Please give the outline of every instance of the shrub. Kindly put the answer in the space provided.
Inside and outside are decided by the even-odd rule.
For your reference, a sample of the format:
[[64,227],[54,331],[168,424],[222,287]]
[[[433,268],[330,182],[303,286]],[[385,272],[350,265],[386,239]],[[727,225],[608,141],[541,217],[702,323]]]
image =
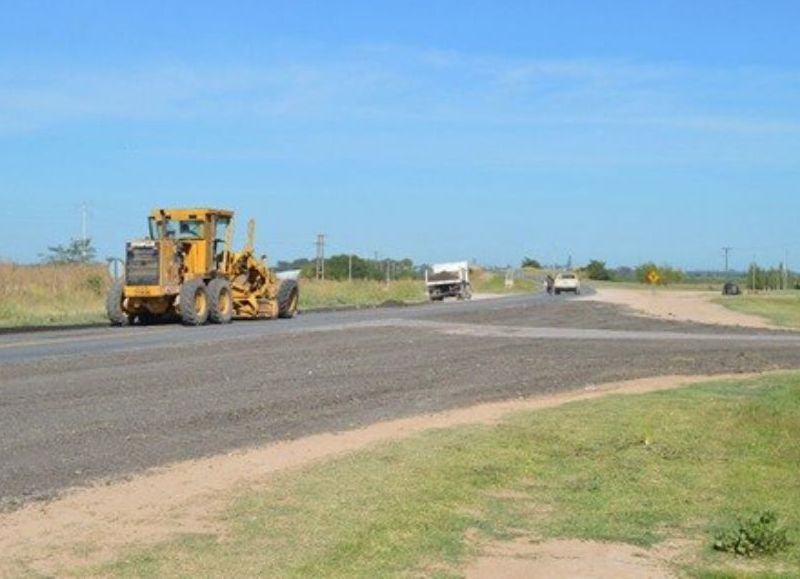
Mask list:
[[759,555],[770,555],[784,550],[789,547],[790,543],[787,537],[787,531],[777,527],[777,515],[773,512],[765,512],[753,517],[738,519],[734,527],[716,534],[714,545],[715,550],[734,553],[741,556],[752,557]]
[[95,274],[90,274],[86,279],[86,288],[90,290],[93,293],[98,296],[104,295],[105,291],[105,281],[103,277],[99,275]]
[[521,266],[523,268],[527,268],[542,269],[541,263],[537,260],[529,257],[525,257],[522,261]]
[[591,260],[583,269],[584,274],[588,279],[595,280],[606,281],[611,279],[611,275],[607,268],[605,262],[597,260]]

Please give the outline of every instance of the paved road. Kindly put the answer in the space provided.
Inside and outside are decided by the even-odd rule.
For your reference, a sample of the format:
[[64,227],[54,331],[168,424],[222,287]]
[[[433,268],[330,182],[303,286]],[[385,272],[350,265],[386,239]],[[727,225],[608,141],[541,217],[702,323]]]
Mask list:
[[610,305],[548,296],[524,296],[476,302],[305,315],[286,321],[239,323],[223,327],[187,328],[172,326],[95,329],[0,336],[0,508],[10,509],[31,500],[51,497],[68,487],[118,477],[170,462],[323,431],[349,428],[382,420],[488,401],[578,388],[591,383],[671,373],[709,373],[800,367],[800,334],[719,328],[641,319]]

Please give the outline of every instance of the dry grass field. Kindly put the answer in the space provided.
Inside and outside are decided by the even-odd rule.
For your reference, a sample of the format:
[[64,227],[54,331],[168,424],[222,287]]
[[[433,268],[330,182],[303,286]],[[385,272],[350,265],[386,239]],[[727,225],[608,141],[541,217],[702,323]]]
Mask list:
[[98,322],[104,319],[104,298],[112,278],[104,265],[20,265],[0,262],[0,327]]

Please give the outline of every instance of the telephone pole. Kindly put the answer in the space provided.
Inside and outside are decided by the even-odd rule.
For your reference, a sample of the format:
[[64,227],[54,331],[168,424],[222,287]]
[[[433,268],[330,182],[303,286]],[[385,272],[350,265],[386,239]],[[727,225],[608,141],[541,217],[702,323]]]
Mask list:
[[87,250],[88,224],[88,205],[86,202],[82,202],[80,207],[81,209],[81,256],[83,261],[86,261]]
[[729,255],[730,251],[734,248],[730,247],[723,247],[722,249],[724,253],[724,268],[726,280],[728,278],[729,266]]
[[316,279],[321,280],[325,280],[325,234],[318,234],[316,244]]
[[789,286],[789,280],[788,257],[788,249],[785,247],[784,252],[783,270],[782,289],[786,290]]

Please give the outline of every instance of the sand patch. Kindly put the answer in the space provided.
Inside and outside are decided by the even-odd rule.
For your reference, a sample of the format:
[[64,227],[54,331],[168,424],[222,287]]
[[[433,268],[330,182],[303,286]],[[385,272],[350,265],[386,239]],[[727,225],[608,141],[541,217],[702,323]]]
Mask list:
[[127,481],[76,489],[51,502],[30,504],[17,511],[0,515],[0,576],[19,574],[21,567],[50,575],[67,568],[102,562],[111,558],[125,546],[155,544],[180,534],[219,533],[218,515],[223,512],[233,491],[245,485],[265,482],[271,474],[290,469],[296,469],[380,443],[404,438],[429,430],[472,424],[492,424],[515,412],[553,407],[572,401],[592,399],[612,393],[641,393],[674,388],[709,379],[753,377],[755,373],[720,376],[666,376],[588,386],[576,392],[478,405],[466,408],[379,423],[352,431],[322,434],[199,460],[186,461],[146,472]]
[[668,320],[708,324],[766,329],[783,329],[773,325],[761,317],[732,311],[719,304],[713,303],[712,299],[719,297],[719,293],[708,291],[683,291],[658,289],[599,288],[595,294],[578,298],[589,301],[597,301],[630,307],[637,315]]
[[520,539],[510,543],[494,543],[483,549],[483,554],[465,570],[466,579],[482,579],[492,577],[510,579],[667,579],[675,576],[662,552],[652,549],[645,549],[625,544],[567,540],[556,540],[541,542]]

